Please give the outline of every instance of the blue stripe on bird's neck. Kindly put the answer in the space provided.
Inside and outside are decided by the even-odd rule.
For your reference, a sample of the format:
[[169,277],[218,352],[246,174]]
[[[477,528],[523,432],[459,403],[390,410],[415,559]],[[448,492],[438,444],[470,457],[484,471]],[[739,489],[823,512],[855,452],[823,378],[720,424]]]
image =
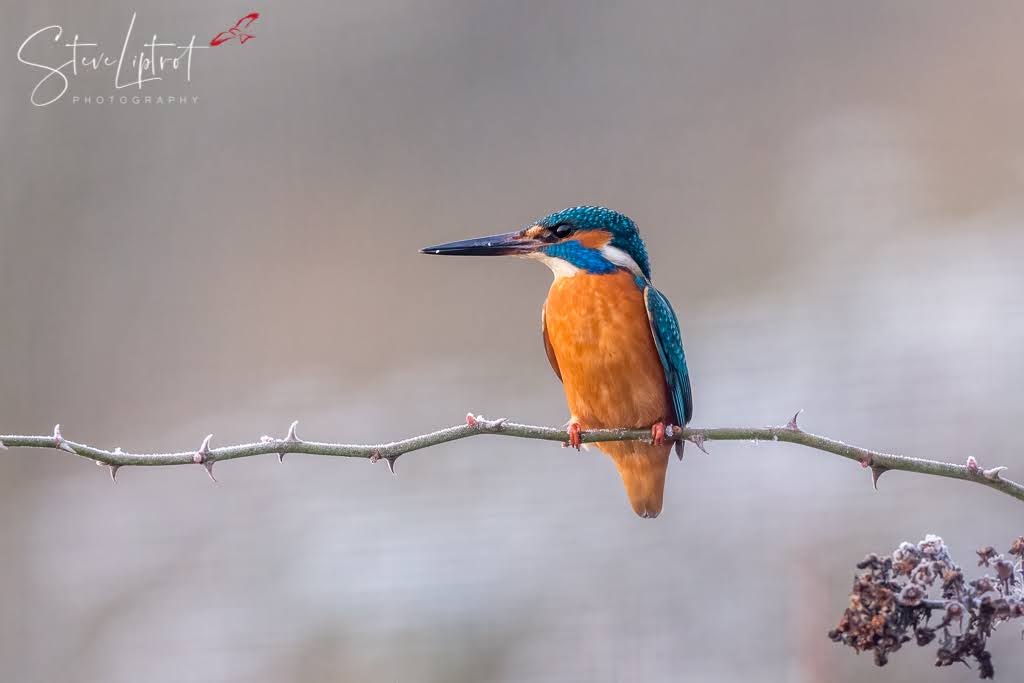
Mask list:
[[599,250],[587,247],[576,240],[570,240],[545,247],[541,251],[547,256],[563,260],[577,268],[592,274],[610,274],[617,271],[618,266],[607,259]]

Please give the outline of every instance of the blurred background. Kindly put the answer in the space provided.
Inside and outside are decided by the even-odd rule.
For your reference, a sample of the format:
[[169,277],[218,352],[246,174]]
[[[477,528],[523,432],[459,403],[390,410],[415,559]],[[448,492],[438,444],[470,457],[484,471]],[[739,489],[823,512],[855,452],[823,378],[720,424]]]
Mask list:
[[[1024,7],[1011,2],[437,2],[121,3],[64,1],[2,4],[0,79],[0,433],[49,433],[56,421],[70,440],[137,451],[190,449],[211,431],[217,446],[283,433],[295,418],[304,437],[357,443],[389,440],[460,422],[467,411],[554,426],[567,418],[562,391],[542,351],[538,316],[551,274],[533,262],[420,257],[421,245],[521,227],[550,211],[582,203],[607,204],[635,218],[652,252],[655,282],[676,304],[692,370],[697,426],[782,424],[800,407],[804,428],[879,449],[960,462],[969,455],[1021,477],[1024,209]],[[966,568],[981,544],[1003,548],[1024,529],[1019,501],[961,482],[892,472],[872,491],[867,472],[842,458],[782,444],[715,443],[670,468],[665,512],[653,523],[632,514],[612,463],[595,451],[577,453],[550,443],[481,437],[407,456],[391,477],[383,464],[301,456],[222,463],[213,485],[200,467],[122,470],[116,485],[92,463],[50,451],[11,450],[0,457],[0,679],[7,681],[969,681],[978,675],[964,668],[933,669],[933,650],[908,646],[884,669],[825,638],[843,611],[857,560],[933,532],[942,535]],[[65,99],[45,108],[28,103],[40,72],[16,61],[17,48],[31,32],[54,23],[117,52],[134,10],[136,47],[149,37],[203,43],[250,11],[262,12],[251,41],[197,52],[189,85],[172,75],[149,93],[201,98],[186,105],[72,104],[70,95],[113,95],[111,72],[79,76]],[[998,680],[1019,680],[1024,658],[1019,630],[1009,627],[991,639]],[[40,42],[38,56],[62,54]]]

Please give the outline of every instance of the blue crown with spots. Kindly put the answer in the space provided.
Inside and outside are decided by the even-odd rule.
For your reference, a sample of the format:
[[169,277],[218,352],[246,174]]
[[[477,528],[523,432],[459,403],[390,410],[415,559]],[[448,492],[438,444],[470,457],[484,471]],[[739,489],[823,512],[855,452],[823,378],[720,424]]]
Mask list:
[[538,225],[550,228],[564,223],[577,231],[604,230],[612,234],[611,245],[622,250],[631,256],[649,280],[651,276],[650,263],[646,248],[634,221],[628,217],[609,208],[597,206],[578,206],[553,213],[538,221]]

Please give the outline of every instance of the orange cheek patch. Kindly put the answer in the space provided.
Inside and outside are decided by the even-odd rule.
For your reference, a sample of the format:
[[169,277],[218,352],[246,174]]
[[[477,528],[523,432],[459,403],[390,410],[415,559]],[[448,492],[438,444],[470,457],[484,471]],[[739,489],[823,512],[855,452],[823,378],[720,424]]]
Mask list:
[[611,241],[612,237],[611,233],[601,230],[594,230],[580,233],[571,237],[578,241],[584,246],[589,248],[598,250],[607,245]]
[[546,229],[538,225],[534,225],[524,231],[524,237],[534,239],[538,239],[544,235],[547,231]]

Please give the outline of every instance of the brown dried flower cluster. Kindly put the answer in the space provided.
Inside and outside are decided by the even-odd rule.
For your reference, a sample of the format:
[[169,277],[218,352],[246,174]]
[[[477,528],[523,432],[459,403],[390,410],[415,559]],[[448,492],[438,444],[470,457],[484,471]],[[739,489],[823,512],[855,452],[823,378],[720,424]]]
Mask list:
[[930,535],[917,544],[904,542],[887,558],[871,554],[856,567],[864,571],[855,578],[849,604],[836,629],[828,632],[831,639],[860,651],[873,651],[876,665],[885,666],[891,653],[898,651],[904,643],[914,640],[921,647],[937,641],[936,666],[948,666],[958,661],[969,666],[969,660],[976,661],[981,679],[994,678],[994,669],[986,641],[1001,622],[1024,617],[1024,576],[1021,571],[1024,554],[1024,536],[1017,538],[1004,556],[990,546],[977,551],[980,566],[992,569],[996,573],[967,582],[960,567],[954,563],[942,538]]

